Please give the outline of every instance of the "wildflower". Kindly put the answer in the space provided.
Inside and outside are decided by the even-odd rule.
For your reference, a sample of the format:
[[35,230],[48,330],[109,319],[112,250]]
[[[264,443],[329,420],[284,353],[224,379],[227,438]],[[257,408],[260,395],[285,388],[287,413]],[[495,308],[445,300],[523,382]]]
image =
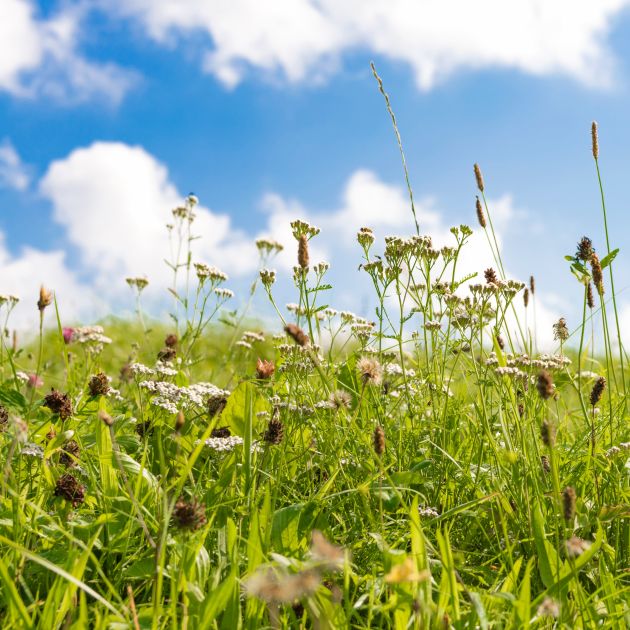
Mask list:
[[205,441],[205,445],[211,449],[220,452],[232,451],[235,447],[243,444],[243,440],[241,437],[228,435],[224,437],[210,437]]
[[549,420],[544,420],[540,428],[540,436],[542,439],[544,445],[548,448],[552,448],[556,442],[556,429],[553,425]]
[[591,257],[594,252],[591,239],[585,236],[581,238],[578,244],[576,253],[575,257],[579,260],[586,262],[590,261]]
[[195,531],[201,527],[206,523],[205,509],[205,505],[194,500],[187,502],[181,496],[176,503],[173,511],[172,518],[174,523],[178,528],[191,531]]
[[377,456],[381,457],[385,450],[385,435],[383,430],[381,426],[377,425],[374,431],[373,438],[373,447],[375,452]]
[[392,584],[396,584],[412,582],[420,582],[428,580],[430,577],[428,570],[418,571],[416,563],[411,557],[407,556],[403,562],[394,566],[384,578],[386,583]]
[[214,288],[214,293],[220,298],[226,299],[230,299],[234,297],[234,293],[232,290],[225,288]]
[[59,463],[67,467],[74,467],[78,458],[80,452],[80,448],[78,444],[75,440],[68,440],[64,445],[60,454],[59,459]]
[[320,229],[304,221],[296,220],[290,223],[292,229],[293,235],[296,240],[300,240],[301,236],[306,236],[310,239],[320,233]]
[[551,617],[555,618],[559,617],[560,613],[560,608],[559,603],[555,600],[549,597],[545,597],[545,598],[538,608],[537,611],[537,615],[541,617]]
[[357,369],[361,377],[361,379],[364,385],[379,385],[382,381],[382,368],[377,359],[365,356],[362,356],[357,363]]
[[108,376],[101,372],[91,377],[88,387],[90,395],[94,397],[101,395],[105,395],[109,392],[110,388],[110,382]]
[[304,347],[309,344],[310,340],[307,334],[300,328],[296,324],[290,323],[285,326],[284,330],[299,346]]
[[331,392],[328,398],[328,401],[331,407],[332,408],[338,411],[342,409],[350,409],[352,402],[352,397],[350,393],[345,390],[337,390],[332,392]]
[[229,276],[219,269],[213,266],[209,266],[204,263],[194,263],[195,270],[199,281],[203,284],[208,279],[215,283],[227,281]]
[[345,563],[346,556],[346,552],[343,548],[330,543],[319,530],[313,530],[310,553],[312,558],[317,562],[322,564],[327,570],[333,570],[342,569]]
[[537,379],[537,389],[540,396],[542,398],[545,400],[550,398],[553,394],[555,389],[552,378],[548,371],[543,369],[539,373]]
[[572,536],[570,539],[565,542],[565,546],[568,557],[574,558],[580,556],[584,552],[590,548],[591,543],[576,536]]
[[283,438],[284,433],[284,429],[283,424],[275,413],[274,416],[269,420],[267,428],[263,436],[264,441],[271,445],[276,445],[280,444]]
[[419,506],[418,509],[419,515],[423,517],[430,518],[434,518],[439,516],[439,515],[438,511],[434,508],[425,506]]
[[371,229],[367,227],[362,227],[357,234],[357,241],[362,247],[367,248],[374,242],[374,235]]
[[126,281],[130,288],[134,288],[140,293],[148,286],[149,282],[146,277],[127,277]]
[[562,496],[563,516],[566,521],[573,521],[575,516],[576,502],[576,493],[573,487],[568,486],[563,490]]
[[303,269],[307,269],[309,265],[309,258],[308,239],[306,235],[302,234],[298,241],[298,262],[299,266]]
[[51,392],[44,399],[43,405],[51,410],[52,413],[57,414],[62,421],[65,420],[73,414],[72,403],[69,396],[56,390],[52,389]]
[[593,252],[591,255],[590,261],[591,265],[593,282],[600,296],[604,295],[603,277],[603,273],[602,269],[601,264],[597,255]]
[[474,165],[474,172],[476,180],[477,186],[480,192],[484,193],[484,183],[482,174],[479,166],[476,162]]
[[593,121],[591,126],[592,144],[592,153],[595,160],[597,160],[599,155],[598,134],[598,125],[596,121]]
[[74,328],[70,327],[65,327],[63,328],[62,329],[62,333],[65,344],[70,344],[73,339],[74,332]]
[[256,246],[261,254],[268,256],[272,251],[278,253],[284,249],[284,246],[279,242],[272,239],[260,238],[255,241]]
[[590,396],[590,403],[594,408],[600,400],[604,391],[606,385],[606,381],[605,377],[599,377],[593,386]]
[[263,286],[267,288],[271,287],[274,283],[276,278],[276,270],[262,269],[260,272],[260,276]]
[[263,360],[258,357],[256,367],[256,375],[258,379],[264,380],[269,379],[273,375],[275,370],[275,366],[273,362],[267,360]]
[[569,337],[569,331],[566,322],[565,318],[560,318],[557,322],[553,324],[554,339],[562,342],[566,341]]
[[55,496],[59,496],[71,503],[74,508],[84,502],[85,498],[85,487],[77,481],[77,480],[71,473],[66,473],[57,480],[54,492]]
[[26,384],[30,388],[36,389],[43,386],[44,382],[42,378],[36,374],[32,373],[27,375],[27,379]]

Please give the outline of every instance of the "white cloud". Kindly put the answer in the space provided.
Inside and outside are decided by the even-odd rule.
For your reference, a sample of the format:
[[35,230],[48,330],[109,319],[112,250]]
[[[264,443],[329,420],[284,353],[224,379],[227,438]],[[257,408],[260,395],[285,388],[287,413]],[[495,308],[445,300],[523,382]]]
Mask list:
[[65,102],[77,102],[99,97],[114,104],[118,103],[135,80],[135,74],[122,69],[111,63],[98,63],[90,61],[79,53],[78,48],[82,33],[83,10],[77,6],[69,6],[48,19],[41,19],[37,16],[34,4],[29,0],[1,0],[0,5],[0,91],[6,91],[18,97],[31,98],[42,96]]
[[30,176],[28,168],[22,162],[20,157],[11,142],[5,139],[0,145],[0,187],[12,188],[20,191],[24,191],[28,188],[30,181]]
[[204,33],[212,40],[202,54],[204,68],[230,88],[242,81],[249,68],[284,77],[290,82],[318,79],[334,70],[344,52],[361,50],[410,64],[420,88],[428,89],[457,70],[495,67],[512,68],[536,75],[563,74],[590,85],[603,85],[611,80],[615,60],[605,42],[613,20],[627,4],[628,0],[521,0],[480,0],[476,2],[465,0],[277,0],[270,2],[255,0],[128,0],[114,4],[101,1],[101,6],[114,15],[138,18],[150,36],[162,44],[171,45],[179,38]]

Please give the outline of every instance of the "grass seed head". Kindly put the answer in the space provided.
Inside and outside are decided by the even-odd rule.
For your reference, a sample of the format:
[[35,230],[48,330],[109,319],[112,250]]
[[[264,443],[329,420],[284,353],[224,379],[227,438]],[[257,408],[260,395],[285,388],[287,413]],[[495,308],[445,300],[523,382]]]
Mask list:
[[382,456],[385,450],[385,435],[384,431],[380,425],[377,425],[374,431],[373,436],[373,447],[375,452],[378,457]]
[[285,326],[285,331],[299,346],[304,347],[308,346],[310,341],[309,336],[300,328],[296,324],[290,323]]
[[604,390],[606,386],[606,381],[605,377],[601,376],[596,380],[591,391],[590,398],[590,403],[594,408],[600,400],[603,394]]
[[533,275],[530,275],[529,284],[529,288],[532,295],[536,294],[535,293],[535,279]]
[[298,262],[299,266],[303,269],[307,269],[309,265],[309,254],[308,239],[306,234],[302,234],[298,241]]
[[547,474],[551,472],[551,465],[548,456],[542,454],[541,459],[541,465],[543,472]]
[[549,399],[554,393],[554,386],[553,381],[551,375],[548,371],[543,369],[539,373],[537,379],[537,389],[540,396],[542,398],[545,400]]
[[592,252],[590,260],[591,265],[593,282],[600,296],[604,294],[603,275],[601,264],[599,258],[596,253]]
[[485,216],[479,197],[476,197],[476,211],[479,224],[482,228],[486,228],[487,225]]
[[587,288],[587,304],[590,309],[593,309],[595,306],[594,296],[592,283],[588,281]]
[[529,303],[529,289],[527,288],[524,289],[523,297],[523,301],[525,308],[527,308]]
[[541,426],[541,438],[545,446],[549,448],[553,448],[555,444],[555,439],[556,435],[555,426],[548,420],[544,420]]
[[596,121],[593,121],[591,126],[592,146],[592,153],[595,160],[597,160],[599,156],[598,132],[598,125]]
[[484,193],[484,182],[481,170],[478,164],[476,162],[474,165],[474,172],[476,180],[477,186],[480,192]]
[[573,520],[575,516],[576,502],[576,493],[573,487],[568,486],[563,490],[562,497],[563,516],[565,520],[569,522]]

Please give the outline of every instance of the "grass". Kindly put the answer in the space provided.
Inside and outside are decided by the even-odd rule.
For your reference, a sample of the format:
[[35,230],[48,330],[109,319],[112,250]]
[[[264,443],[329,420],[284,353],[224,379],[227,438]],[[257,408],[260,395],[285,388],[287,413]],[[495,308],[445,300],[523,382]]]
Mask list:
[[[473,230],[466,226],[452,228],[453,245],[435,251],[428,236],[388,237],[382,250],[367,227],[356,235],[363,269],[374,283],[375,322],[328,308],[327,265],[311,265],[307,245],[319,232],[303,221],[294,221],[296,302],[286,318],[274,302],[275,273],[265,269],[280,247],[272,241],[259,241],[262,271],[250,294],[264,291],[279,315],[279,334],[245,331],[250,311],[228,312],[223,272],[192,261],[194,197],[172,213],[172,323],[148,321],[142,311],[143,278],[128,279],[137,299],[138,322],[107,320],[101,328],[64,329],[53,296],[43,288],[39,302],[42,324],[35,346],[21,348],[3,339],[1,359],[0,620],[2,628],[299,628],[626,628],[630,623],[630,547],[626,354],[619,338],[616,303],[610,300],[615,252],[607,241],[601,261],[584,238],[569,262],[584,301],[583,320],[573,335],[578,350],[564,347],[569,332],[560,321],[555,328],[558,346],[554,354],[538,355],[535,332],[517,318],[514,303],[536,287],[505,278],[479,171],[484,229],[498,267],[479,279],[457,262]],[[6,296],[2,306],[8,322],[14,301]]]

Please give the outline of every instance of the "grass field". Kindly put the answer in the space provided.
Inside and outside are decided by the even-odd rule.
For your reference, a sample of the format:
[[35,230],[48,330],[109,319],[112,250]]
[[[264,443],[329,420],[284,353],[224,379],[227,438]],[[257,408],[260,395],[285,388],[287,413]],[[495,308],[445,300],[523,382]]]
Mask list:
[[[25,348],[3,336],[1,357],[0,624],[2,628],[411,628],[624,628],[630,625],[630,558],[628,357],[620,345],[611,246],[582,239],[570,261],[576,295],[584,303],[582,323],[570,332],[562,319],[554,327],[557,346],[552,354],[537,353],[534,331],[516,318],[516,302],[535,309],[536,285],[505,278],[479,168],[475,166],[479,195],[475,230],[485,230],[496,264],[479,278],[457,264],[472,230],[466,226],[452,228],[452,246],[434,250],[430,236],[391,237],[379,244],[368,226],[357,233],[357,261],[374,285],[375,314],[370,320],[332,309],[336,293],[326,280],[327,265],[309,260],[309,244],[319,231],[302,220],[293,222],[296,302],[288,311],[274,302],[273,241],[260,241],[261,273],[252,291],[267,295],[279,314],[276,330],[258,331],[255,314],[227,312],[226,273],[192,259],[195,198],[174,211],[169,229],[173,240],[172,322],[145,319],[141,305],[144,278],[127,280],[139,299],[136,322],[106,320],[102,327],[64,328],[53,294],[43,286],[38,303],[42,324],[36,341]],[[2,316],[8,329],[14,297],[2,296]]]

